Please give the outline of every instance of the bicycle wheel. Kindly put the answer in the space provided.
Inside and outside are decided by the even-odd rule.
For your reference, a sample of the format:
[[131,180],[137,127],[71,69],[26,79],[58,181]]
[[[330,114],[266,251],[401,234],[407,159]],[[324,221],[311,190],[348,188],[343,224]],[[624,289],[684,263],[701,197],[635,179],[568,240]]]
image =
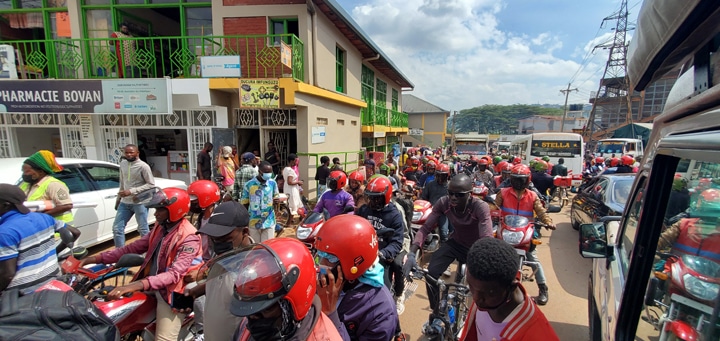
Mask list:
[[470,300],[469,292],[468,292],[466,298],[461,295],[457,297],[454,305],[456,313],[455,312],[456,319],[454,324],[453,329],[455,340],[459,340],[465,326],[467,318],[469,312]]
[[564,206],[565,202],[563,195],[564,193],[564,188],[560,187],[556,187],[552,194],[551,201],[553,203],[554,203],[558,204],[561,208]]
[[[288,206],[284,204],[275,205],[275,212],[276,224],[283,228],[283,229],[289,227],[290,223],[292,219],[292,215]],[[276,230],[276,236],[279,236],[282,232],[282,230]]]

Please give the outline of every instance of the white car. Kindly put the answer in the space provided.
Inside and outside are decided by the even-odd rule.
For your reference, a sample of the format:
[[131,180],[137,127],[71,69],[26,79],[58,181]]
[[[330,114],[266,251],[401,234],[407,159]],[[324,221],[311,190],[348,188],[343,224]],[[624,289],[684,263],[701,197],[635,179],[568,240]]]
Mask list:
[[[108,162],[82,159],[57,158],[58,163],[64,167],[63,171],[54,175],[58,179],[63,181],[69,189],[73,203],[87,203],[98,204],[94,207],[76,208],[72,209],[74,220],[73,225],[83,232],[74,245],[88,247],[113,239],[112,226],[116,213],[114,206],[119,189],[119,166]],[[22,165],[26,158],[9,158],[0,160],[0,183],[20,184],[22,175]],[[186,189],[187,185],[183,181],[160,178],[155,178],[155,185],[160,188],[175,187]],[[137,230],[137,225],[134,215],[127,224],[126,233]],[[152,209],[148,215],[149,224],[153,224],[155,220]]]

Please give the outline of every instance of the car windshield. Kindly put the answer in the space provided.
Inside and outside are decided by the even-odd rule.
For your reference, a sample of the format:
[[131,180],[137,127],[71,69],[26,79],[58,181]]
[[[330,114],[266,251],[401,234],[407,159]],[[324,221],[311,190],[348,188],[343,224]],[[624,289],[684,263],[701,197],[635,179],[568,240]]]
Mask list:
[[634,179],[633,177],[627,177],[629,178],[618,179],[614,182],[613,186],[611,202],[614,202],[623,206],[625,206],[628,199],[629,195]]

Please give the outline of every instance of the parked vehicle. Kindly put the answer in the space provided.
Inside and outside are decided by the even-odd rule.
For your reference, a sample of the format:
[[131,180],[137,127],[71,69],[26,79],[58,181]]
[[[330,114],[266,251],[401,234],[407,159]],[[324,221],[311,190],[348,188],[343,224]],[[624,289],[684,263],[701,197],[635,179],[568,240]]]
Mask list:
[[621,215],[624,210],[633,182],[635,178],[635,174],[613,174],[609,175],[600,175],[590,180],[587,185],[573,197],[570,216],[573,229],[578,230],[580,225],[599,221],[600,218],[606,216],[616,216]]
[[[586,258],[594,258],[588,281],[588,305],[590,340],[657,340],[663,338],[689,340],[720,340],[720,287],[712,276],[714,271],[698,270],[702,267],[715,268],[719,260],[716,219],[720,218],[720,211],[715,210],[720,169],[720,82],[715,71],[719,67],[717,36],[720,32],[720,2],[712,0],[662,1],[645,0],[640,11],[629,51],[627,75],[630,82],[630,91],[643,92],[656,81],[669,74],[679,75],[668,95],[663,113],[653,119],[653,129],[622,215],[606,217],[599,222],[580,225],[579,253]],[[658,247],[671,245],[671,252],[676,260],[668,257],[671,268],[663,291],[653,279],[665,272],[664,266],[659,266]],[[689,203],[671,199],[676,173],[688,181]],[[665,214],[669,208],[677,209],[681,205],[689,216],[670,226],[664,226]],[[684,284],[678,287],[671,282],[680,278]],[[610,229],[612,224],[617,224],[616,235]],[[692,328],[676,328],[682,325]]]
[[[57,158],[58,163],[63,166],[64,170],[52,176],[67,184],[73,203],[77,203],[79,208],[73,208],[72,212],[74,216],[73,226],[77,227],[82,233],[75,245],[88,247],[113,239],[112,226],[116,214],[115,205],[117,195],[119,191],[119,166],[108,162],[82,159]],[[0,183],[20,184],[24,158],[7,158],[0,161]],[[183,181],[160,178],[155,178],[155,185],[161,188],[176,187],[186,189],[187,185]],[[136,230],[137,226],[135,219],[131,219],[127,224],[126,233]],[[155,222],[152,208],[148,215],[149,223]],[[80,207],[87,203],[97,204],[93,207]]]

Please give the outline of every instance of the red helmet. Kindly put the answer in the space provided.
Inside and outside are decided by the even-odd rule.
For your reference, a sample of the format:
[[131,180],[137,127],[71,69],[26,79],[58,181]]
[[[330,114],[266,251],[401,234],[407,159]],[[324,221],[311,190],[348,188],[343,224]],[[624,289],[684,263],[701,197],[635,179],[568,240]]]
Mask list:
[[520,157],[514,157],[512,161],[513,166],[514,165],[518,165],[521,164],[522,160]]
[[489,164],[488,160],[487,159],[483,157],[484,158],[480,158],[478,162],[479,165],[483,165],[488,166]]
[[510,183],[513,188],[517,190],[524,190],[529,185],[531,173],[530,168],[526,165],[521,164],[513,166],[510,175]]
[[203,209],[207,208],[220,201],[220,190],[218,186],[215,182],[208,180],[197,180],[189,185],[187,191],[190,197],[191,201],[197,200],[199,207]]
[[[379,175],[379,176],[370,180],[369,181],[365,188],[364,194],[369,197],[369,203],[372,209],[381,209],[387,205],[390,201],[392,197],[393,187],[391,181],[385,176]],[[377,202],[377,205],[373,205],[374,200],[379,197],[383,197],[383,202]]]
[[527,165],[520,164],[512,167],[511,174],[511,176],[516,177],[527,177],[529,178],[531,174],[531,171]]
[[631,166],[635,163],[635,161],[633,157],[628,155],[623,155],[621,158],[622,165]]
[[[336,170],[331,172],[327,179],[327,185],[328,189],[333,190],[338,190],[344,188],[347,184],[347,175],[342,171]],[[364,179],[364,174],[363,177]]]
[[166,188],[160,191],[156,192],[150,200],[150,201],[144,205],[149,208],[166,208],[169,212],[169,221],[174,222],[181,220],[187,215],[190,209],[190,197],[187,191],[183,190],[183,189],[171,187],[172,188]]
[[436,170],[436,174],[449,174],[450,172],[450,166],[444,163],[440,163],[442,164],[439,164]]
[[234,297],[231,303],[230,312],[237,316],[247,316],[255,314],[264,310],[281,300],[287,301],[292,309],[296,321],[302,320],[307,314],[312,304],[316,291],[317,274],[313,257],[308,248],[297,239],[284,237],[271,239],[249,248],[238,249],[222,256],[222,260],[214,264],[208,275],[209,281],[214,279],[223,274],[229,274],[234,276]]
[[414,166],[419,167],[421,163],[417,158],[412,158],[411,161],[411,165]]
[[495,172],[499,174],[500,173],[510,164],[506,161],[502,161],[498,163],[495,168]]
[[354,180],[362,183],[363,182],[365,181],[366,177],[365,173],[357,170],[355,170],[349,174],[349,178],[350,180]]
[[436,169],[437,167],[436,163],[434,161],[430,160],[425,166],[426,171],[427,170],[432,169]]
[[616,157],[612,158],[611,158],[610,162],[610,166],[613,167],[617,167],[620,163],[620,159]]
[[316,250],[331,254],[338,258],[345,279],[351,281],[355,280],[365,273],[374,263],[378,254],[378,242],[375,230],[368,220],[359,216],[353,215],[338,215],[327,220],[317,234],[314,245]]
[[605,161],[603,157],[597,157],[595,160],[595,164],[603,164]]

